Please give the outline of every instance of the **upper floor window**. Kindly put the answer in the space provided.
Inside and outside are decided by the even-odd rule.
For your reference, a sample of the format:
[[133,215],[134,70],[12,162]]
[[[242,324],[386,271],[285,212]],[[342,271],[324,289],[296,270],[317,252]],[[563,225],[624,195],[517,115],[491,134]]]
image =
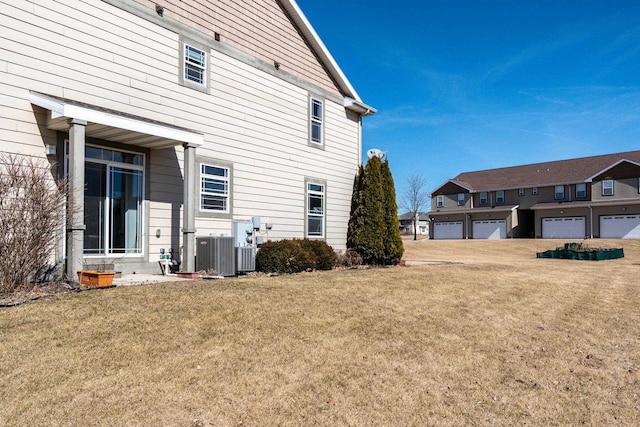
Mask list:
[[525,194],[525,190],[524,188],[520,188],[519,190],[518,188],[518,196],[524,196]]
[[501,204],[505,203],[505,195],[504,190],[497,190],[496,193],[496,204]]
[[229,200],[230,196],[229,187],[229,168],[213,165],[201,163],[200,184],[200,211],[215,211],[223,213],[229,212]]
[[438,195],[436,198],[436,206],[439,207],[444,207],[444,196],[442,195]]
[[602,195],[605,196],[610,196],[614,195],[614,184],[613,180],[606,180],[602,181]]
[[563,199],[565,198],[564,191],[564,186],[562,185],[557,185],[556,187],[555,185],[554,195],[554,199],[559,200]]
[[316,98],[310,98],[310,139],[311,143],[316,144],[323,145],[323,132],[324,114],[323,101]]
[[578,183],[580,184],[576,184],[576,198],[586,198],[587,196],[586,188],[586,184],[584,183]]
[[486,205],[488,202],[488,196],[487,192],[481,192],[479,196],[479,204],[482,205]]
[[460,206],[464,206],[465,204],[465,194],[463,193],[459,193],[457,199],[457,205]]
[[312,182],[307,182],[307,222],[306,233],[307,237],[324,237],[325,201],[325,185],[320,183]]
[[533,195],[537,195],[538,193],[538,187],[533,187],[532,189],[532,193]]
[[195,83],[199,85],[205,86],[206,82],[206,52],[186,43],[184,45],[184,79]]

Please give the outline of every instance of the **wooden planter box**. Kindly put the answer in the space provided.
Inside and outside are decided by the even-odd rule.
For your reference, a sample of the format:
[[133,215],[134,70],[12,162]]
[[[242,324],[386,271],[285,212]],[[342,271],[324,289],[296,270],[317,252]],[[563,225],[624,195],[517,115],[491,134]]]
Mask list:
[[78,276],[81,284],[86,286],[95,287],[105,287],[112,286],[115,274],[116,273],[112,271],[108,272],[101,272],[94,270],[78,270]]

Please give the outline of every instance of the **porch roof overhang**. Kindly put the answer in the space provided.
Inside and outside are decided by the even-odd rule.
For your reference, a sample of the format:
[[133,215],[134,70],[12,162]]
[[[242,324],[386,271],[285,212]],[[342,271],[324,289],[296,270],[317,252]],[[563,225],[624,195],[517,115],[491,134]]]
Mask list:
[[457,209],[437,210],[428,212],[429,216],[438,216],[456,214],[466,214],[471,215],[475,213],[507,212],[517,210],[519,207],[519,205],[499,205],[501,206],[489,207],[482,207],[478,208],[466,209]]
[[125,113],[88,104],[31,91],[30,96],[30,103],[50,111],[50,116],[47,123],[47,128],[60,131],[65,131],[69,129],[68,119],[75,119],[87,121],[86,136],[116,142],[147,148],[162,149],[187,144],[198,147],[203,144],[204,139],[203,134],[187,129]]
[[530,207],[531,210],[560,209],[564,209],[568,210],[574,208],[589,208],[602,207],[615,206],[636,205],[640,205],[640,199],[632,199],[619,199],[613,200],[591,201],[567,202],[559,203],[561,202],[539,203]]

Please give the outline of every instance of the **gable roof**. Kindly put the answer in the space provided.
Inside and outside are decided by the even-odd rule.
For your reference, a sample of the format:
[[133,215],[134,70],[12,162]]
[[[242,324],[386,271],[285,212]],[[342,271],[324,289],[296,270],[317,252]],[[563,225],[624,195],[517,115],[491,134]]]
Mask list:
[[378,111],[374,108],[365,104],[347,78],[298,5],[295,0],[280,0],[282,6],[290,16],[321,61],[336,82],[345,96],[345,107],[366,116],[375,114]]
[[449,183],[454,183],[464,188],[468,188],[470,192],[501,190],[511,189],[588,182],[605,171],[625,161],[635,164],[640,163],[640,151],[631,151],[626,152],[540,163],[462,173],[435,189],[431,194],[435,194]]

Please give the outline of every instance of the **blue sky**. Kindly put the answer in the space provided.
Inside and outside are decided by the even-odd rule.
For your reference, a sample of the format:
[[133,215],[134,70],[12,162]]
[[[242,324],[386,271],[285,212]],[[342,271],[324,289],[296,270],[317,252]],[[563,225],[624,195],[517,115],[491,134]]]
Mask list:
[[387,151],[398,194],[402,193],[409,175],[420,172],[429,180],[429,191],[461,172],[640,149],[640,1],[467,1],[297,0],[299,5],[364,102],[378,109],[377,115],[363,119],[363,149],[376,148]]

